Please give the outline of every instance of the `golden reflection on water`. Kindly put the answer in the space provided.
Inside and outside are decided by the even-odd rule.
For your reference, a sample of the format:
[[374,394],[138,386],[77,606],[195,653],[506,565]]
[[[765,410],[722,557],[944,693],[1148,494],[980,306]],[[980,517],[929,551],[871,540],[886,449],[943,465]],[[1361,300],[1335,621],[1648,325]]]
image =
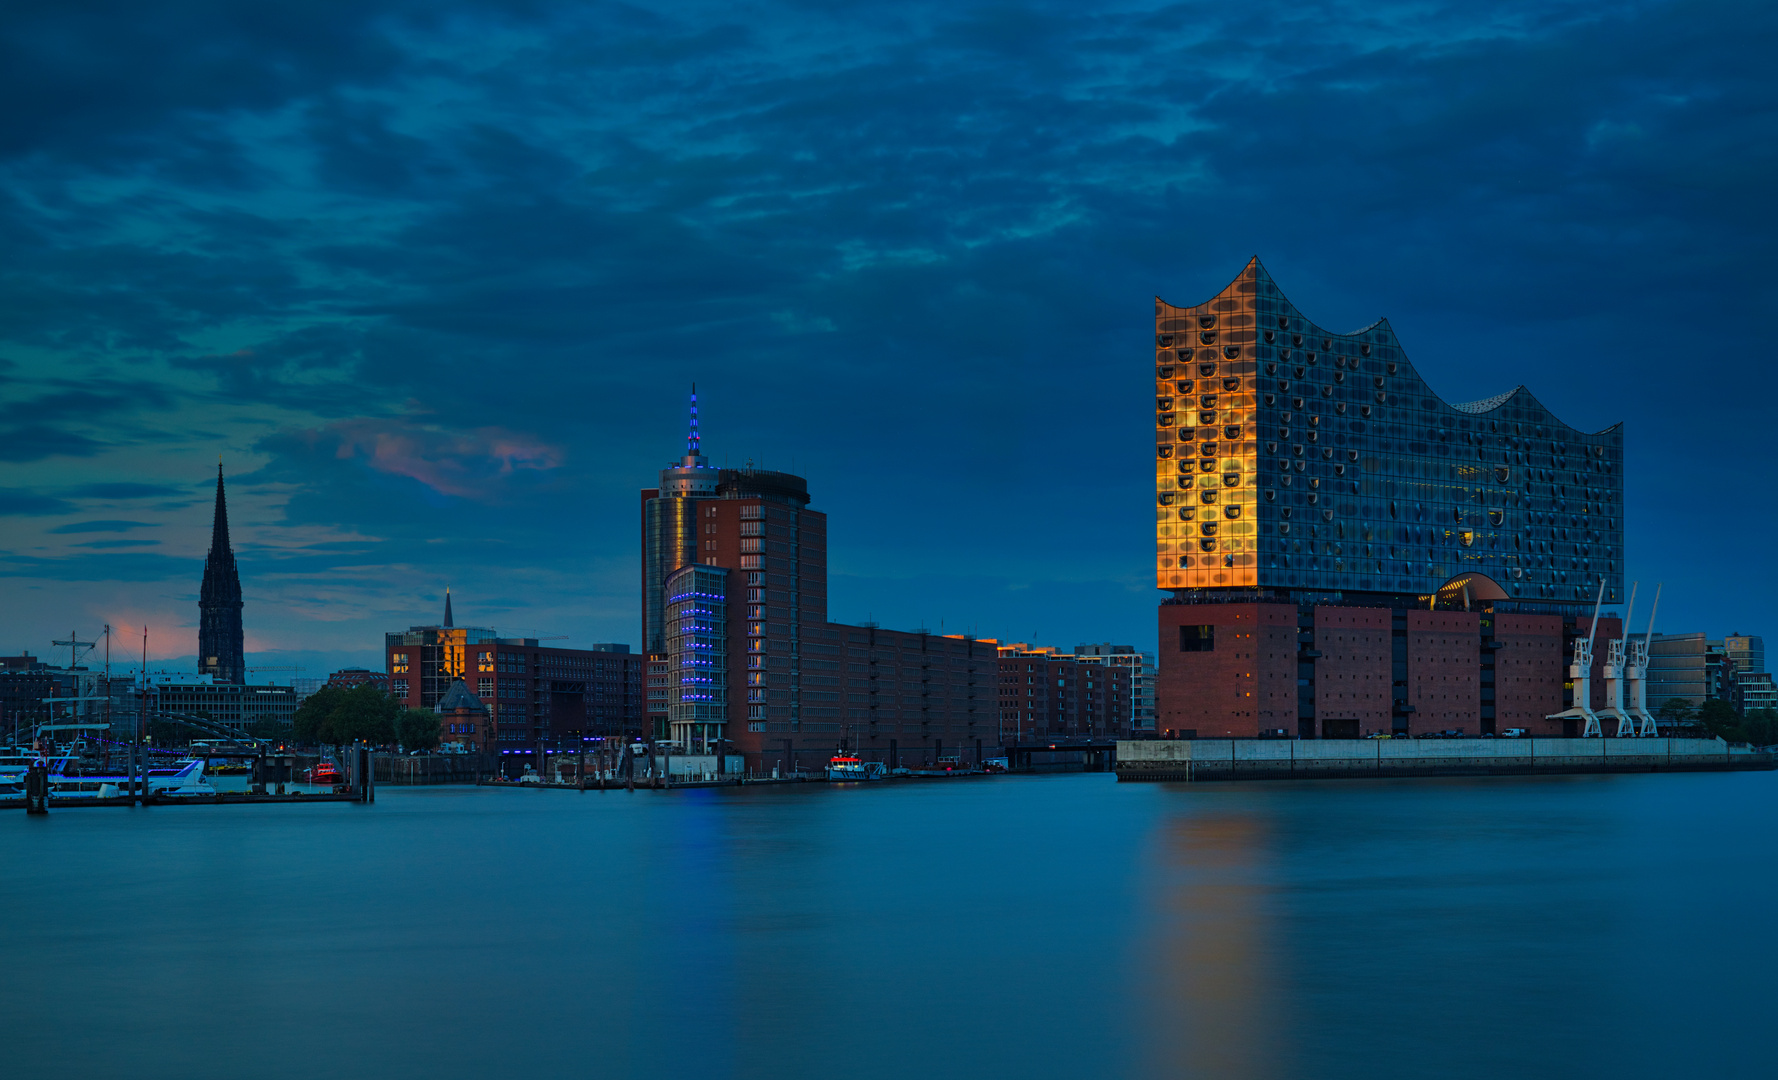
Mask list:
[[1265,869],[1271,857],[1264,823],[1250,816],[1179,814],[1167,819],[1156,832],[1150,907],[1156,923],[1150,982],[1153,987],[1145,1059],[1147,1075],[1166,1077],[1214,1077],[1220,1080],[1260,1080],[1280,1075],[1283,1036],[1290,1022],[1275,981],[1272,896]]

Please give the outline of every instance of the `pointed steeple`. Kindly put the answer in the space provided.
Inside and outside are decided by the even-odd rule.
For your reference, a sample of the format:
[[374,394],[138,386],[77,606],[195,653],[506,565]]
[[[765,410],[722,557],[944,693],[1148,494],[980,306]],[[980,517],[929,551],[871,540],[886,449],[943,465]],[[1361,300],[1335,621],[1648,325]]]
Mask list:
[[453,619],[451,597],[451,592],[447,585],[444,613],[442,626],[448,628],[454,626]]
[[199,674],[209,674],[218,683],[242,683],[244,679],[244,639],[242,623],[243,600],[238,571],[229,536],[223,469],[219,461],[211,547],[205,561],[204,575],[200,589]]
[[209,554],[212,559],[220,553],[232,554],[229,536],[223,467],[219,460],[213,523],[212,543]]

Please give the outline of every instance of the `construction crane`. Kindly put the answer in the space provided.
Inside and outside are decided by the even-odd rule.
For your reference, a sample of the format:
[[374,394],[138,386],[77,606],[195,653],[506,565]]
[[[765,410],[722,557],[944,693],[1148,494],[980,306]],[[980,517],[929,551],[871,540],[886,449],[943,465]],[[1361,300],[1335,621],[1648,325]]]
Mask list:
[[70,631],[70,640],[52,640],[53,646],[69,647],[71,655],[69,668],[74,668],[83,652],[77,651],[84,647],[89,652],[96,647],[97,642],[91,641],[80,641],[75,631]]

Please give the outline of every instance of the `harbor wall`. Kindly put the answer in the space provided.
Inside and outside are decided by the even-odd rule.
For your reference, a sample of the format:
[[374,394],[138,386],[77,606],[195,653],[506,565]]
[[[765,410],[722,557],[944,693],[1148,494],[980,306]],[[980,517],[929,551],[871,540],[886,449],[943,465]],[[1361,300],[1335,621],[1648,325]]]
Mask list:
[[1773,769],[1778,763],[1772,751],[1731,745],[1719,739],[1648,738],[1632,739],[1525,738],[1521,739],[1359,739],[1288,740],[1220,739],[1120,741],[1115,769],[1120,780],[1189,781],[1464,775],[1501,775]]

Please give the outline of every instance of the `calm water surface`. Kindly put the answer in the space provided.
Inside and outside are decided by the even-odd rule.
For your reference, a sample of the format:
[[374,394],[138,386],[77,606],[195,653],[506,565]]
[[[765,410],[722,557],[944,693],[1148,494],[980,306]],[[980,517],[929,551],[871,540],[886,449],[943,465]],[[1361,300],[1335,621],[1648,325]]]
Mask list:
[[1772,1077],[1777,944],[1768,915],[1778,893],[1778,775],[1735,774],[1224,785],[1118,785],[1105,775],[659,793],[382,788],[376,805],[59,810],[47,818],[0,817],[0,990],[7,1075],[92,1077],[635,1076]]

